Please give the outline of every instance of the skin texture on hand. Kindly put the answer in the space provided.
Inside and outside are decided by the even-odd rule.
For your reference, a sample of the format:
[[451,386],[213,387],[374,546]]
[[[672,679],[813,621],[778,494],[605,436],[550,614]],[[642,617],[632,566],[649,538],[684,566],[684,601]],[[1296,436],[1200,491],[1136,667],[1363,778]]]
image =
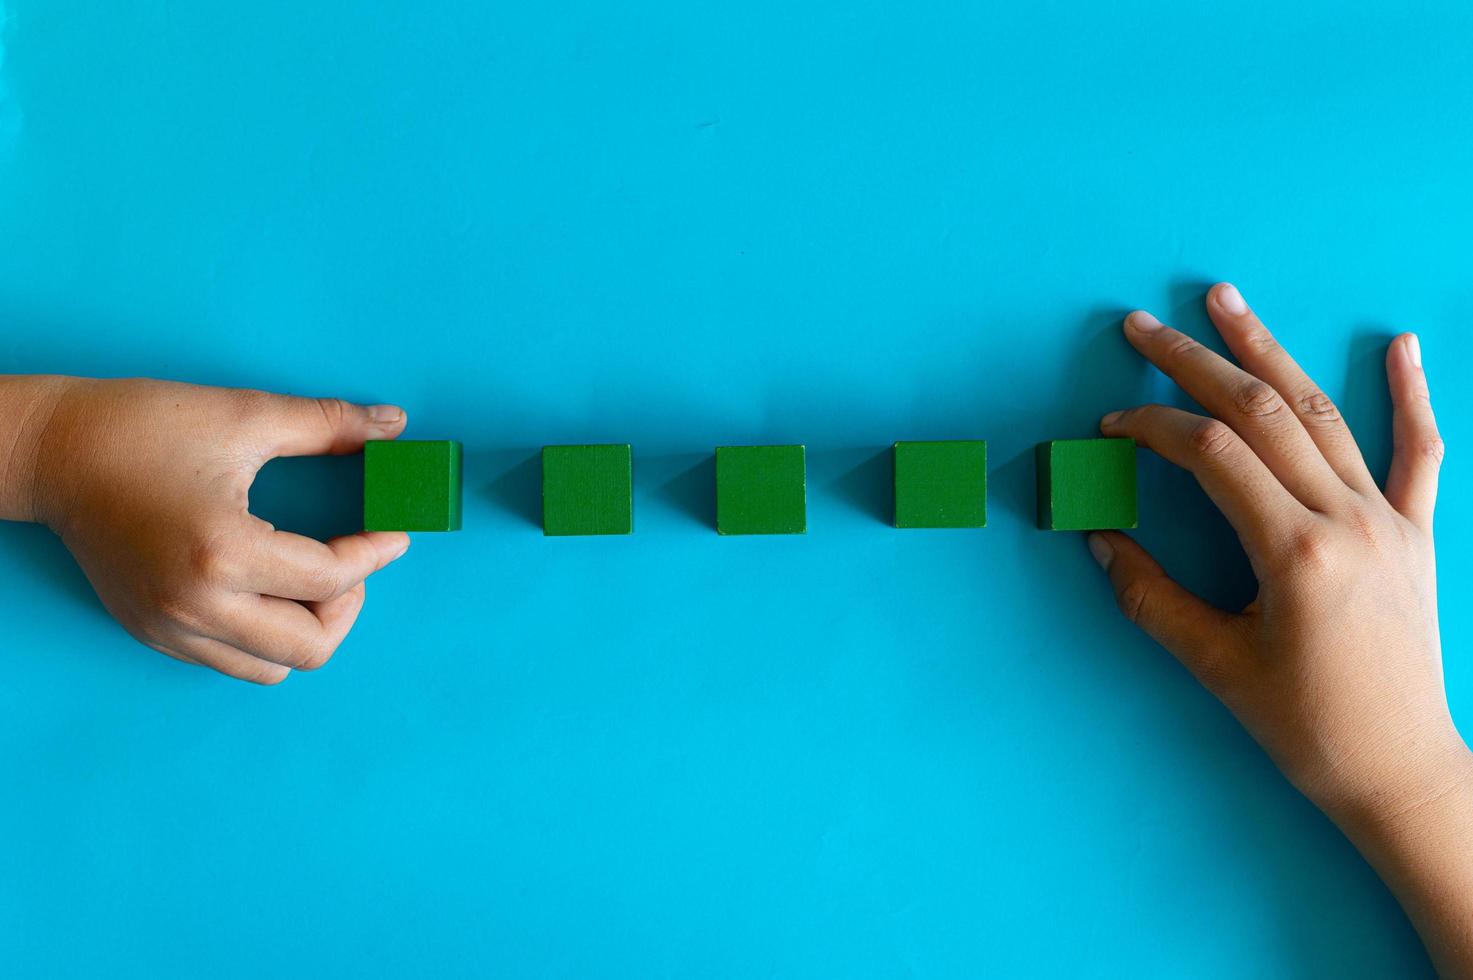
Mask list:
[[[1129,537],[1112,531],[1089,536],[1090,551],[1108,572],[1123,612],[1171,651],[1234,712],[1296,786],[1330,815],[1384,877],[1413,920],[1445,976],[1473,976],[1473,760],[1453,725],[1445,698],[1437,617],[1432,518],[1441,452],[1415,336],[1399,336],[1387,352],[1397,452],[1384,491],[1378,489],[1338,412],[1265,330],[1234,288],[1215,286],[1206,305],[1241,368],[1139,311],[1126,320],[1129,342],[1193,396],[1208,415],[1149,405],[1105,416],[1102,433],[1127,437],[1191,471],[1239,533],[1261,586],[1257,599],[1239,613],[1215,609],[1183,590]],[[327,661],[357,618],[367,577],[405,552],[409,537],[398,533],[361,533],[324,543],[278,531],[247,512],[248,490],[260,466],[275,456],[356,452],[367,439],[396,438],[406,422],[400,409],[146,380],[0,379],[0,490],[0,519],[41,520],[63,537],[109,611],[138,639],[169,655],[268,685]]]
[[1129,536],[1113,531],[1089,535],[1090,551],[1109,574],[1122,612],[1180,659],[1242,722],[1296,787],[1331,816],[1385,878],[1420,931],[1439,969],[1449,976],[1473,976],[1473,761],[1451,718],[1445,695],[1438,623],[1432,524],[1442,446],[1433,416],[1417,337],[1408,333],[1391,342],[1386,361],[1394,411],[1394,458],[1383,492],[1377,486],[1338,410],[1277,343],[1231,285],[1219,284],[1207,296],[1208,313],[1237,361],[1236,365],[1140,310],[1126,318],[1125,335],[1133,346],[1192,396],[1206,416],[1154,404],[1111,413],[1101,420],[1102,434],[1128,437],[1190,471],[1237,531],[1259,582],[1259,594],[1241,613],[1218,610],[1180,587]]
[[368,439],[394,439],[405,429],[405,413],[395,406],[362,407],[344,402],[146,380],[35,379],[26,401],[28,424],[18,428],[7,486],[28,491],[2,500],[4,518],[43,521],[62,538],[110,613],[135,637],[162,653],[256,683],[277,684],[295,670],[315,670],[330,659],[358,616],[365,596],[365,578],[406,552],[409,536],[396,532],[359,533],[324,542],[278,530],[248,512],[248,491],[260,467],[277,456],[353,453]]

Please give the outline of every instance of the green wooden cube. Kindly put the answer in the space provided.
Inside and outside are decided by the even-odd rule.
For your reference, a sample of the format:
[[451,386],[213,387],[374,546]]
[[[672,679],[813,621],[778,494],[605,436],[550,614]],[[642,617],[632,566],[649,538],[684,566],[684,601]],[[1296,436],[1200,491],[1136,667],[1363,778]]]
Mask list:
[[546,446],[542,451],[544,533],[549,536],[627,534],[632,533],[632,457],[630,444]]
[[779,446],[729,446],[716,448],[717,531],[724,535],[763,534],[800,534],[806,532],[806,488],[805,447],[801,445]]
[[893,445],[895,506],[894,521],[896,528],[980,528],[986,526],[986,442],[979,440],[899,441]]
[[455,441],[368,441],[364,448],[364,530],[399,531],[460,531],[462,524],[462,446]]
[[1134,528],[1138,525],[1138,508],[1135,440],[1128,438],[1057,440],[1039,444],[1036,450],[1038,518],[1039,528],[1047,530],[1088,530]]

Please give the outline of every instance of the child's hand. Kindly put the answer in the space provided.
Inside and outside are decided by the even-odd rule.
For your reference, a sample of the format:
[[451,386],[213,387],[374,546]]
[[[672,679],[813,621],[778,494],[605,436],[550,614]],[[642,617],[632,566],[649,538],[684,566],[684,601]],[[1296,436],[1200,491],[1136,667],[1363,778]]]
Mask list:
[[279,531],[247,512],[248,490],[259,468],[272,457],[356,452],[366,440],[398,437],[405,425],[405,412],[392,406],[362,407],[341,402],[142,380],[49,379],[48,420],[28,444],[35,452],[29,517],[47,523],[72,551],[108,610],[138,639],[163,653],[257,683],[276,684],[294,669],[313,669],[327,662],[353,624],[364,600],[364,578],[404,553],[410,541],[404,533],[361,533],[323,542]]
[[[1219,284],[1209,294],[1206,308],[1241,368],[1141,311],[1129,315],[1124,331],[1130,342],[1205,408],[1210,418],[1155,404],[1109,414],[1100,423],[1106,436],[1128,436],[1191,472],[1237,530],[1261,585],[1257,598],[1240,614],[1216,610],[1180,587],[1130,538],[1115,531],[1090,535],[1090,550],[1108,571],[1123,612],[1175,655],[1231,709],[1297,787],[1335,819],[1397,890],[1443,968],[1473,967],[1473,821],[1466,816],[1473,792],[1473,763],[1451,720],[1444,690],[1437,616],[1432,521],[1442,451],[1415,336],[1401,335],[1389,346],[1387,367],[1394,410],[1394,459],[1384,493],[1377,487],[1336,408],[1275,341],[1231,285]],[[1461,862],[1420,851],[1407,840],[1441,838],[1461,852]]]

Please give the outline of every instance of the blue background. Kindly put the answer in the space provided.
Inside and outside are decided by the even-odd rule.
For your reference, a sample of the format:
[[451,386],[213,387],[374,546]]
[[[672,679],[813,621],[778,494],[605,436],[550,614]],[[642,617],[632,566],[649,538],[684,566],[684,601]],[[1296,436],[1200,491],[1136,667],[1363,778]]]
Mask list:
[[[0,371],[156,376],[406,404],[413,438],[461,438],[467,450],[466,531],[418,538],[408,559],[373,579],[362,621],[329,668],[262,690],[178,664],[138,646],[107,619],[62,547],[38,527],[0,527],[0,957],[8,976],[1415,976],[1430,970],[1412,930],[1366,865],[1175,662],[1124,623],[1079,537],[1032,529],[1032,444],[1090,433],[1105,410],[1178,395],[1119,338],[1118,316],[1142,305],[1205,339],[1201,295],[1214,278],[1232,279],[1342,406],[1379,471],[1390,452],[1381,355],[1395,330],[1419,330],[1450,452],[1438,529],[1449,695],[1464,726],[1473,721],[1468,493],[1473,235],[1473,8],[1445,2],[797,3],[146,2],[0,0]],[[565,441],[630,441],[636,448],[636,535],[545,541],[537,527],[537,447]],[[887,527],[891,440],[988,437],[993,505],[984,531],[902,532]],[[711,446],[772,440],[809,446],[810,534],[722,540],[711,530]],[[1233,538],[1190,479],[1143,453],[1141,538],[1186,582],[1222,603],[1244,602],[1254,585]],[[272,464],[253,495],[258,513],[318,534],[354,528],[361,475],[353,459]]]

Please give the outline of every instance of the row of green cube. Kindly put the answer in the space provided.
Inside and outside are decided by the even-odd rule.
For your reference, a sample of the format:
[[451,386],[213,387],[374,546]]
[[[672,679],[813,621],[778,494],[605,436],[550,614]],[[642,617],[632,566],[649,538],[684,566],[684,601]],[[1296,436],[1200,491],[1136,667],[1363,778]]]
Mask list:
[[[548,536],[632,533],[632,454],[630,445],[551,445],[542,450],[543,528]],[[804,447],[800,445],[723,447],[716,448],[717,531],[722,534],[785,534],[806,532],[806,472]]]
[[[1053,531],[1136,527],[1137,495],[1134,441],[1129,439],[1083,439],[1043,442],[1036,449],[1038,523]],[[365,446],[364,525],[367,530],[446,531],[461,528],[461,446],[454,441],[372,441]],[[893,445],[895,526],[899,528],[978,528],[986,526],[987,449],[985,440],[899,441]],[[632,533],[632,451],[628,444],[547,446],[542,451],[543,527],[548,536]],[[717,531],[726,535],[806,533],[806,465],[803,445],[717,447],[716,454]]]

